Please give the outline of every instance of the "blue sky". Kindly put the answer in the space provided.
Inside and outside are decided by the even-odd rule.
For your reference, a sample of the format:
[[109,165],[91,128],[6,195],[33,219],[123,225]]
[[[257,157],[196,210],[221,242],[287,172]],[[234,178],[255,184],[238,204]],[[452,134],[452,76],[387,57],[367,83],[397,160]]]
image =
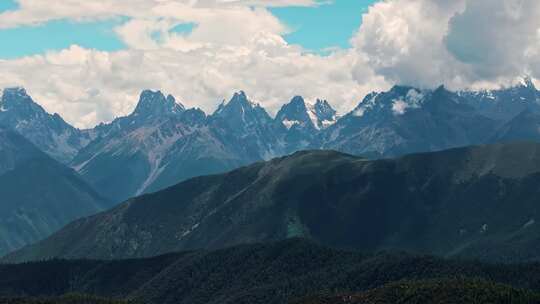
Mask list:
[[3,11],[12,9],[16,9],[17,7],[17,5],[15,1],[11,0],[4,0],[0,2],[0,11]]
[[73,44],[76,44],[88,48],[93,48],[101,50],[110,51],[118,50],[124,48],[124,44],[116,37],[113,28],[122,22],[119,20],[113,20],[97,22],[81,23],[77,23],[67,20],[49,22],[43,26],[28,26],[12,29],[0,30],[0,41],[9,41],[0,50],[0,58],[9,59],[27,55],[39,54],[47,51],[64,49]]
[[361,24],[361,13],[369,7],[376,0],[335,0],[333,3],[314,7],[278,8],[272,9],[272,12],[294,31],[285,37],[289,43],[299,44],[308,49],[315,50],[323,50],[327,48],[336,47],[346,48],[350,46],[349,41],[355,31],[357,31]]
[[[36,26],[26,26],[10,29],[0,30],[0,41],[7,41],[0,50],[0,59],[11,59],[29,55],[40,54],[48,51],[65,49],[71,45],[76,44],[84,47],[107,51],[119,50],[126,47],[115,34],[114,28],[126,20],[119,19],[95,22],[75,22],[67,20],[59,20]],[[289,43],[301,45],[305,48],[320,53],[326,49],[338,47],[343,48],[349,47],[349,40],[354,32],[358,29],[361,23],[361,12],[376,0],[335,0],[334,2],[316,7],[297,7],[275,8],[270,10],[293,31],[284,37]],[[17,9],[17,3],[13,0],[0,0],[0,12]],[[178,27],[178,31],[189,31],[194,25],[187,25]]]

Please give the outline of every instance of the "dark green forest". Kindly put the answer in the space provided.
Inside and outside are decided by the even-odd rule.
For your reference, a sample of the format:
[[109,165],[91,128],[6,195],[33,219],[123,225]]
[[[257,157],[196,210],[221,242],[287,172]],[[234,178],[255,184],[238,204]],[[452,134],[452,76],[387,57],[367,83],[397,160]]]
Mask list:
[[31,297],[4,298],[0,298],[0,304],[129,304],[125,301],[115,300],[106,299],[93,296],[85,295],[72,294],[59,297]]
[[[505,265],[396,253],[361,254],[357,252],[332,249],[301,239],[293,239],[275,243],[243,245],[215,251],[193,251],[170,254],[152,258],[110,261],[72,260],[59,260],[0,266],[0,296],[9,297],[56,297],[71,293],[90,294],[101,297],[142,303],[171,304],[279,304],[319,294],[334,295],[347,294],[364,296],[364,292],[377,303],[394,303],[385,301],[393,295],[404,298],[396,303],[440,303],[427,301],[445,294],[461,293],[461,289],[471,291],[470,297],[488,295],[498,290],[501,297],[506,293],[534,304],[540,289],[540,263]],[[408,302],[408,290],[422,298],[413,298]],[[485,303],[506,303],[502,300]],[[449,296],[449,303],[456,299]]]
[[291,301],[291,304],[390,304],[394,303],[423,304],[429,303],[446,304],[462,303],[473,304],[527,304],[540,303],[540,294],[526,290],[513,288],[509,286],[478,279],[462,279],[436,279],[424,281],[404,281],[388,284],[382,287],[371,290],[361,293],[354,293],[334,295],[316,295],[297,300]]

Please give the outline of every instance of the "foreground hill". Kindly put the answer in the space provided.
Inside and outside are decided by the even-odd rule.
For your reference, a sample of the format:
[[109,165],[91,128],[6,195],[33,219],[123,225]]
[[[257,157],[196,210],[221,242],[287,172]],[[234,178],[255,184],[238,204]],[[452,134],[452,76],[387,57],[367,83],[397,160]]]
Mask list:
[[301,152],[290,156],[259,163],[224,174],[192,179],[160,192],[132,199],[110,211],[74,222],[44,241],[8,256],[5,261],[22,261],[52,258],[94,258],[107,259],[151,256],[179,250],[203,248],[218,248],[242,243],[274,241],[295,237],[305,237],[333,247],[356,248],[367,252],[394,249],[452,257],[460,256],[507,262],[540,260],[538,219],[540,190],[540,144],[518,143],[463,148],[433,153],[411,155],[396,159],[370,161],[349,155],[328,151]]
[[389,284],[379,288],[362,293],[356,294],[342,294],[338,296],[315,296],[293,302],[293,304],[389,304],[396,303],[417,304],[434,303],[443,304],[466,303],[517,304],[527,303],[529,304],[540,303],[540,294],[525,290],[516,289],[506,285],[498,284],[476,279],[465,279],[440,279],[424,281],[405,281]]
[[[14,265],[0,265],[0,296],[56,296],[73,292],[133,300],[140,303],[179,304],[249,304],[283,303],[315,294],[327,293],[354,294],[381,287],[390,283],[405,281],[463,278],[477,278],[489,282],[482,290],[488,290],[493,286],[498,290],[505,290],[494,283],[535,291],[540,290],[540,264],[512,265],[495,265],[402,254],[386,254],[370,255],[330,249],[299,239],[293,239],[276,243],[246,245],[215,251],[197,251],[176,253],[152,258],[114,261],[62,260]],[[477,292],[477,286],[466,285],[462,288],[471,294]],[[438,290],[428,285],[413,287],[419,290]],[[460,285],[448,285],[445,290],[460,290]],[[456,296],[449,294],[451,300]]]
[[68,168],[49,157],[21,136],[9,130],[0,128],[0,254],[4,254],[30,243],[38,241],[50,235],[72,220],[98,212],[107,207],[109,203],[103,199],[83,181],[72,169]]

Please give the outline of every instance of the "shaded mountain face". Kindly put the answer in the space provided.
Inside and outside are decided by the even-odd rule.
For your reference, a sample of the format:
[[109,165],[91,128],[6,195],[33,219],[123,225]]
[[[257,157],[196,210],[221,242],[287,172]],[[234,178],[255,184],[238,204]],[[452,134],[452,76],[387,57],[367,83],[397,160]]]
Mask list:
[[0,127],[0,253],[4,254],[30,243],[38,241],[50,235],[72,220],[98,212],[110,205],[83,181],[72,169],[68,168],[49,157],[21,136],[9,130]]
[[183,180],[196,176],[227,171],[247,163],[262,159],[262,153],[266,153],[264,148],[272,143],[265,138],[265,129],[260,126],[270,119],[261,107],[252,107],[248,101],[235,96],[229,104],[224,106],[210,120],[201,110],[195,109],[186,110],[170,96],[166,97],[160,92],[145,91],[141,95],[139,103],[133,113],[128,116],[117,119],[110,124],[99,126],[100,136],[79,153],[72,163],[73,167],[91,184],[102,193],[114,201],[119,202],[133,196],[162,189]]
[[[502,134],[511,122],[523,112],[538,112],[540,107],[540,94],[531,81],[526,79],[523,84],[505,89],[475,92],[451,92],[442,87],[435,90],[424,90],[403,86],[396,86],[387,92],[370,94],[352,111],[324,132],[322,147],[360,155],[375,157],[388,157],[417,152],[436,151],[456,147],[495,142],[507,142],[512,140],[512,136]],[[521,123],[521,128],[534,129],[536,124],[533,120]],[[536,140],[538,136],[530,132],[518,138],[524,140]]]
[[277,123],[282,125],[286,130],[284,134],[284,142],[286,143],[288,152],[292,152],[312,147],[319,147],[321,143],[319,139],[319,135],[321,131],[336,122],[337,118],[336,111],[325,101],[317,100],[316,105],[307,104],[301,96],[296,96],[289,103],[284,105],[277,114],[275,119]]
[[134,117],[142,121],[150,119],[158,119],[162,116],[173,116],[181,113],[185,111],[184,106],[176,102],[175,98],[169,94],[166,98],[161,92],[154,92],[147,90],[142,92],[139,103],[137,105],[132,115]]
[[497,131],[489,140],[489,142],[501,142],[524,141],[531,141],[540,142],[540,109],[536,110],[530,109],[525,109],[507,123],[500,127]]
[[318,100],[314,105],[308,104],[305,101],[301,96],[296,96],[287,104],[283,105],[283,106],[276,116],[276,120],[282,123],[289,130],[295,127],[297,128],[301,128],[313,131],[322,129],[330,125],[336,121],[337,117],[337,112],[331,107],[327,101]]
[[334,125],[326,130],[323,147],[360,155],[377,156],[393,156],[416,152],[435,151],[482,143],[493,134],[501,122],[487,116],[481,115],[475,108],[470,105],[468,100],[442,87],[434,91],[422,91],[414,88],[396,86],[391,91],[384,93],[375,93],[368,95],[358,107],[341,119]]
[[[296,97],[278,113],[276,119],[271,118],[261,106],[250,101],[244,92],[238,92],[227,102],[223,102],[212,115],[206,116],[202,111],[195,109],[187,110],[171,96],[166,97],[160,92],[144,91],[134,112],[111,123],[98,126],[93,131],[98,137],[78,153],[71,165],[91,184],[109,198],[119,202],[134,196],[163,189],[183,180],[196,176],[224,172],[247,164],[269,159],[307,148],[320,146],[318,138],[321,131],[336,121],[336,113],[327,102],[319,100],[313,105],[307,105],[301,97]],[[294,125],[287,125],[294,119]]]
[[280,141],[280,130],[276,125],[273,120],[261,106],[250,101],[244,92],[240,92],[235,94],[229,102],[221,104],[213,115],[209,116],[208,126],[219,141],[239,158],[245,160],[246,163],[268,159],[285,154],[284,144]]
[[123,258],[151,256],[178,250],[202,248],[218,248],[243,243],[272,241],[302,236],[335,247],[355,248],[366,251],[394,249],[445,256],[460,256],[499,261],[535,261],[540,259],[537,239],[540,235],[538,220],[538,199],[540,192],[540,144],[522,143],[463,148],[433,153],[412,155],[396,159],[372,161],[331,151],[300,152],[291,156],[249,166],[224,174],[191,179],[166,190],[132,199],[110,211],[74,222],[44,241],[15,253],[8,258],[13,262],[57,257],[76,258]]
[[38,158],[44,158],[44,154],[32,144],[22,137],[14,132],[0,126],[0,174],[4,174],[8,171],[12,170],[19,165],[31,159]]
[[[89,293],[105,297],[126,298],[138,303],[181,304],[250,304],[285,303],[311,295],[318,295],[326,291],[337,291],[353,295],[364,293],[376,298],[391,295],[386,290],[400,291],[403,284],[408,281],[411,288],[432,296],[445,294],[451,300],[475,291],[480,293],[521,288],[538,291],[540,280],[540,266],[536,264],[514,265],[491,265],[474,262],[447,260],[425,256],[413,256],[402,254],[388,254],[368,255],[352,252],[329,249],[300,239],[293,239],[276,243],[246,245],[215,251],[196,251],[176,253],[145,259],[106,261],[53,261],[13,265],[0,265],[0,296],[57,296],[68,292]],[[463,291],[462,286],[467,286],[468,293],[453,293],[449,291]],[[474,301],[455,301],[449,303],[474,303]]]
[[0,108],[0,125],[15,130],[26,138],[43,151],[60,162],[67,163],[77,154],[78,150],[85,146],[91,140],[90,135],[77,129],[67,123],[57,114],[52,115],[47,113],[43,108],[34,102],[24,89],[20,88],[8,88],[1,91]]
[[313,107],[312,111],[316,116],[319,129],[327,127],[334,124],[339,118],[337,111],[333,109],[327,100],[322,100],[318,99]]
[[468,104],[472,106],[482,115],[496,120],[508,122],[522,112],[526,110],[531,110],[536,111],[540,110],[540,94],[530,78],[525,78],[522,84],[505,89],[471,92],[458,92],[457,94],[469,101]]

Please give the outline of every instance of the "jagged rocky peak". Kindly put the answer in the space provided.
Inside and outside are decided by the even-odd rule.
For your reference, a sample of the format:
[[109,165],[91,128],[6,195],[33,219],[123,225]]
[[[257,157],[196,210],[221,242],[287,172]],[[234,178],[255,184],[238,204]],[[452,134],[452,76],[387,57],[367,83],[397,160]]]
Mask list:
[[389,91],[383,92],[373,92],[367,95],[353,111],[350,112],[351,116],[359,118],[366,118],[368,115],[375,119],[382,116],[387,115],[388,117],[399,116],[414,109],[420,109],[425,103],[429,101],[431,95],[438,91],[440,95],[447,91],[444,87],[440,87],[434,91],[430,90],[423,90],[409,86],[399,85],[394,85]]
[[314,106],[315,113],[316,113],[318,118],[323,121],[335,121],[336,119],[337,111],[329,104],[327,100],[325,100],[317,99],[317,100]]
[[16,131],[30,141],[40,149],[61,162],[66,163],[88,142],[88,138],[72,126],[67,123],[57,114],[52,115],[47,112],[30,97],[24,88],[7,88],[2,91],[2,96],[0,102],[0,124],[8,127]]
[[389,93],[398,94],[400,95],[405,94],[411,89],[413,89],[413,87],[404,85],[395,85],[387,92]]
[[293,97],[290,103],[291,106],[302,107],[306,108],[305,107],[305,101],[303,97],[301,96],[297,96]]
[[427,95],[433,93],[444,94],[450,92],[442,85],[434,89],[426,89],[424,90],[413,87],[412,86],[396,85],[389,91],[385,93],[381,93],[376,97],[381,97],[381,102],[390,102],[391,104],[396,100],[411,101],[414,103],[418,102]]
[[315,127],[315,123],[310,118],[309,111],[304,99],[300,96],[294,96],[290,102],[282,106],[282,107],[276,116],[276,120],[282,123],[287,129],[291,129],[293,126],[302,127],[308,127],[310,128]]
[[[0,108],[0,121],[18,131],[33,141],[32,134],[28,134],[21,129],[27,128],[34,129],[38,129],[42,127],[47,127],[60,134],[68,130],[68,132],[76,132],[74,128],[63,120],[59,114],[55,113],[51,115],[44,108],[34,101],[24,88],[19,87],[7,88],[1,91]],[[19,122],[25,125],[23,126],[19,125]]]
[[523,87],[536,90],[536,87],[531,77],[529,76],[524,76],[520,84]]
[[167,97],[160,91],[145,90],[141,93],[139,101],[135,110],[133,114],[138,115],[146,116],[163,115],[176,114],[181,113],[186,110],[182,104],[178,103],[172,95],[168,95]]
[[289,118],[298,118],[298,116],[305,116],[308,110],[304,99],[302,96],[294,96],[289,103],[283,105],[280,111],[279,111],[277,115],[278,117]]
[[[437,87],[434,91],[434,93],[445,94],[455,94],[455,92],[451,91],[448,89],[447,89],[445,85],[441,84],[441,85]],[[414,90],[419,90],[417,89],[416,89]]]
[[183,114],[183,120],[191,125],[201,125],[205,123],[207,117],[205,112],[202,110],[198,108],[190,108],[192,109],[187,109]]
[[238,102],[244,104],[249,104],[249,101],[247,95],[244,91],[238,91],[237,93],[236,91],[231,99],[230,103],[236,103]]
[[299,126],[311,128],[320,129],[327,127],[335,122],[337,118],[336,116],[336,112],[327,101],[318,99],[314,104],[307,103],[302,96],[295,96],[290,102],[282,107],[276,116],[276,120],[280,121],[283,125],[289,129],[296,125]]
[[222,118],[226,117],[232,119],[248,120],[253,119],[261,120],[261,119],[265,121],[271,119],[264,108],[250,100],[244,91],[240,91],[235,93],[228,103],[223,101],[215,112],[211,117],[217,118],[221,117]]
[[26,91],[23,87],[12,87],[10,88],[6,88],[2,90],[2,100],[7,99],[5,98],[14,99],[25,98],[29,98],[29,97]]
[[225,110],[229,110],[236,111],[240,110],[252,109],[260,106],[250,101],[248,97],[244,91],[240,91],[235,93],[234,94],[232,98],[231,98],[229,102],[225,102],[225,101],[220,105],[217,111],[217,112],[221,112]]
[[413,94],[418,91],[414,88],[409,86],[399,85],[394,85],[389,91],[378,93],[374,92],[366,96],[362,101],[359,106],[368,106],[368,105],[372,108],[386,108],[391,105],[397,100],[402,100],[406,99],[408,95]]
[[2,97],[0,103],[0,111],[4,112],[12,110],[19,112],[19,114],[31,114],[37,112],[41,113],[45,113],[44,109],[36,103],[33,100],[28,94],[24,88],[18,87],[13,88],[7,88],[2,91]]

